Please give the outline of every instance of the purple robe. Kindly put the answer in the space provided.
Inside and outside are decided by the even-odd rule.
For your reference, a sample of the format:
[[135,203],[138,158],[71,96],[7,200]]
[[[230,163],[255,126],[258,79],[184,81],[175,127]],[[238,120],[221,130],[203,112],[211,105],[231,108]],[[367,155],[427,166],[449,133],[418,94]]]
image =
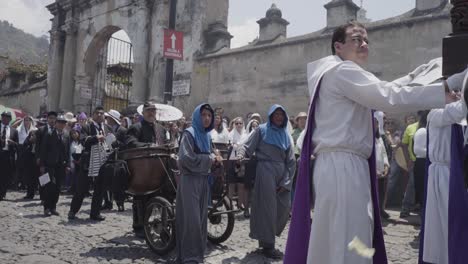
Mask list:
[[449,261],[450,264],[463,264],[468,263],[468,193],[465,186],[464,173],[464,166],[468,166],[464,162],[468,156],[468,145],[464,145],[463,129],[462,126],[456,124],[452,126],[451,151],[451,161],[449,191],[449,210],[448,214],[449,218],[448,225],[448,239]]

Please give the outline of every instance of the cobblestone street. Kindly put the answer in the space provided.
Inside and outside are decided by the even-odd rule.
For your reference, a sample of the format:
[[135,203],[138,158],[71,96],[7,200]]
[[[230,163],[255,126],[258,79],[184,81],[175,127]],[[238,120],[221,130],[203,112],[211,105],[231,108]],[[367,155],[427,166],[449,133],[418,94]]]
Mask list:
[[[4,264],[11,263],[147,263],[165,263],[174,257],[173,253],[163,258],[156,255],[149,250],[144,241],[134,237],[131,226],[132,219],[131,203],[126,203],[126,212],[108,211],[102,211],[107,220],[98,223],[89,220],[90,198],[86,198],[81,212],[77,215],[79,219],[69,222],[67,217],[71,196],[61,195],[57,210],[61,216],[43,217],[43,209],[37,196],[35,200],[30,201],[22,200],[24,193],[16,192],[8,192],[5,201],[0,202],[0,263]],[[243,263],[280,263],[271,261],[255,253],[257,243],[248,237],[249,222],[239,215],[236,219],[233,235],[224,244],[219,246],[209,245],[206,257],[206,263],[214,264]],[[419,227],[397,221],[398,212],[388,211],[392,216],[392,221],[384,223],[385,227],[387,251],[390,263],[417,263],[418,244],[417,237]],[[287,229],[278,240],[278,247],[283,251],[287,234]],[[413,221],[418,217],[412,215]]]

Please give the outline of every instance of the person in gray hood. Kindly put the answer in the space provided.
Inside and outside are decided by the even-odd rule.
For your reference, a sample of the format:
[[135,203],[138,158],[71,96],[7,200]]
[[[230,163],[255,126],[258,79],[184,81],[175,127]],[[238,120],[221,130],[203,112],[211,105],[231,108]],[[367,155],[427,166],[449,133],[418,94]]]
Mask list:
[[259,129],[252,132],[246,142],[238,151],[238,160],[242,160],[247,155],[251,156],[255,152],[258,161],[256,171],[256,176],[252,198],[252,206],[250,226],[250,237],[259,241],[260,250],[266,257],[274,259],[281,259],[283,256],[282,252],[275,248],[275,235],[279,236],[284,229],[289,218],[290,208],[290,199],[291,179],[294,174],[296,165],[293,146],[287,130],[288,117],[284,108],[279,105],[273,105],[270,109],[267,123],[260,125]]
[[212,164],[222,160],[220,156],[212,154],[210,131],[214,128],[214,112],[209,104],[200,104],[194,111],[192,117],[192,126],[184,131],[182,137],[179,148],[179,156],[178,163],[181,175],[177,188],[176,209],[176,229],[177,263],[203,263],[207,240],[207,212],[209,187],[208,178]]

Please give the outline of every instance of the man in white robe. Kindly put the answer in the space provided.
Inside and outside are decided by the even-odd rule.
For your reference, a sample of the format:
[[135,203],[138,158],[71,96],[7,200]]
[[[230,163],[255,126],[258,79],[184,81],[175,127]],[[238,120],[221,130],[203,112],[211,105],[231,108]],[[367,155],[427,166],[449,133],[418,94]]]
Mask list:
[[467,109],[464,100],[458,100],[455,102],[451,103],[440,109],[435,109],[430,112],[428,116],[429,144],[429,157],[431,164],[428,170],[426,207],[425,214],[425,223],[423,261],[436,264],[448,264],[448,211],[450,166],[451,146],[452,124],[459,123],[466,117]]
[[[408,75],[393,82],[382,81],[362,67],[366,64],[368,56],[368,41],[366,28],[358,23],[351,22],[335,30],[332,40],[333,55],[308,64],[308,79],[311,96],[311,106],[315,106],[309,113],[315,112],[315,117],[307,122],[313,122],[312,143],[313,148],[312,152],[316,158],[313,174],[316,194],[315,207],[308,246],[307,263],[334,264],[369,264],[373,261],[348,250],[347,246],[356,236],[368,247],[373,247],[374,218],[378,215],[372,201],[371,184],[368,160],[372,153],[374,136],[372,110],[379,110],[391,113],[404,112],[411,112],[419,110],[444,107],[447,100],[452,96],[446,85],[441,84],[413,87],[406,86],[421,72],[428,66],[422,66]],[[293,237],[290,229],[284,264],[304,264],[303,258],[294,258]],[[384,261],[374,264],[383,264],[386,260],[385,252],[376,252]],[[294,206],[292,224],[294,224],[295,207]]]

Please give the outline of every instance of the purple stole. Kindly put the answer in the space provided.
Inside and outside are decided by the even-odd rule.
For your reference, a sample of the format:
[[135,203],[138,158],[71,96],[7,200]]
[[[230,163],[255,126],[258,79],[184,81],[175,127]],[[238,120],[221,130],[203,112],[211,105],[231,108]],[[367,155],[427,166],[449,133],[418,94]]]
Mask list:
[[[451,144],[451,156],[450,167],[449,190],[448,213],[448,255],[450,264],[465,264],[468,257],[468,193],[465,187],[464,172],[464,160],[468,155],[468,145],[464,147],[463,127],[457,124],[452,125]],[[425,220],[425,201],[422,216],[422,222],[420,238],[419,264],[431,264],[423,261]],[[430,164],[429,155],[427,155],[425,186],[425,200],[427,199],[428,168]],[[426,149],[429,149],[429,141]],[[429,130],[427,135],[429,140]]]
[[450,176],[449,189],[448,236],[448,248],[449,264],[462,264],[467,263],[468,259],[468,193],[465,186],[464,173],[464,161],[467,156],[468,158],[468,145],[464,146],[463,127],[457,124],[452,125]]
[[[296,183],[296,189],[292,209],[292,215],[287,242],[284,260],[284,264],[304,264],[307,262],[308,248],[311,229],[310,200],[311,195],[309,190],[310,182],[310,157],[313,152],[312,137],[314,128],[315,112],[316,103],[321,85],[320,80],[314,93],[311,105],[309,109],[307,129],[302,148],[298,177]],[[374,142],[372,154],[368,161],[371,181],[371,188],[374,216],[373,246],[376,250],[373,260],[373,264],[387,264],[387,259],[380,217],[380,211],[378,202],[375,151],[375,144]],[[347,244],[352,241],[346,241]],[[371,120],[374,116],[370,116]],[[326,263],[316,263],[320,264]]]

